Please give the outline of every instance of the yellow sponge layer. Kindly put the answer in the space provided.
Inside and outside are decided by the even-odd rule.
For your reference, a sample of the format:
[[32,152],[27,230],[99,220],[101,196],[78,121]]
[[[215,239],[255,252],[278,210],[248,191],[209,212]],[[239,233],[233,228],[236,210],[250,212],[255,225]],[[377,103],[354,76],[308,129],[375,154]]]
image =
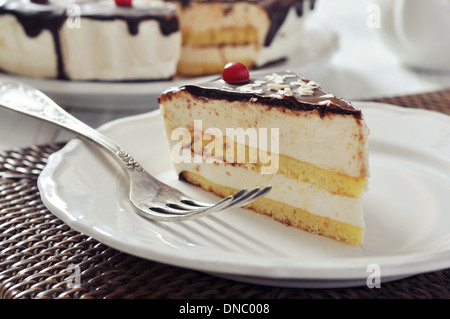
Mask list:
[[[274,219],[287,225],[313,233],[333,238],[337,240],[356,245],[363,242],[364,230],[363,228],[338,221],[325,217],[313,214],[305,210],[298,208],[270,199],[264,197],[245,206],[245,208],[249,208],[258,213],[270,216]],[[208,180],[196,173],[186,171],[181,173],[182,177],[187,181],[219,196],[224,197],[230,196],[238,191],[237,189],[222,186]]]
[[[360,198],[367,187],[367,179],[359,177],[352,177],[329,171],[318,167],[313,164],[300,161],[284,155],[279,155],[279,164],[278,173],[282,174],[288,177],[296,180],[314,185],[322,189],[326,190],[332,194],[347,196],[355,198]],[[261,171],[260,163],[252,164],[247,163],[246,166],[255,171]]]
[[182,29],[182,38],[183,44],[188,44],[194,46],[208,46],[233,45],[254,44],[258,44],[258,34],[256,29],[250,26],[244,28],[232,28],[230,27],[217,30],[209,30],[202,32],[198,32],[192,31],[186,28]]
[[[311,184],[332,194],[346,196],[356,198],[360,198],[367,188],[367,177],[353,177],[330,171],[319,167],[313,164],[295,159],[285,155],[278,154],[278,168],[277,173],[282,174],[297,181]],[[260,159],[260,154],[267,158],[270,153],[262,154],[260,150],[251,149],[246,145],[239,144],[224,137],[223,142],[222,162],[226,160],[227,148],[234,147],[234,152],[233,165],[240,165],[256,172],[261,172],[261,168],[265,165],[271,165],[262,163]],[[237,155],[241,153],[245,147],[245,156],[239,161]],[[250,159],[250,154],[256,154],[258,159],[251,161]],[[205,152],[205,148],[210,141],[203,141],[203,155]],[[191,131],[192,143],[194,143],[194,133]],[[214,151],[209,153],[213,156],[218,156]],[[238,147],[242,147],[240,153]]]

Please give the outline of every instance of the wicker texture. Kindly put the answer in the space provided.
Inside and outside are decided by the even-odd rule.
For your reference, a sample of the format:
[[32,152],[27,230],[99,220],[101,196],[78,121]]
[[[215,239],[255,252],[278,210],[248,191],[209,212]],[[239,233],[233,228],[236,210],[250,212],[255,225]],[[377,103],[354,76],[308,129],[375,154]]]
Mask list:
[[[135,257],[108,247],[96,240],[71,229],[47,210],[41,201],[36,184],[36,178],[43,167],[49,155],[60,148],[62,144],[54,144],[7,151],[0,153],[0,172],[19,174],[24,178],[6,179],[0,177],[0,298],[65,298],[69,299],[88,298],[189,298],[193,299],[208,298],[228,298],[233,299],[256,298],[266,299],[279,298],[328,299],[359,298],[450,298],[450,269],[418,275],[388,283],[383,283],[380,289],[364,287],[332,289],[305,289],[270,287],[237,282],[216,277],[199,272],[171,266]],[[404,106],[430,109],[450,114],[450,90],[425,94],[377,100]],[[74,285],[72,275],[75,268],[80,272],[79,285]]]

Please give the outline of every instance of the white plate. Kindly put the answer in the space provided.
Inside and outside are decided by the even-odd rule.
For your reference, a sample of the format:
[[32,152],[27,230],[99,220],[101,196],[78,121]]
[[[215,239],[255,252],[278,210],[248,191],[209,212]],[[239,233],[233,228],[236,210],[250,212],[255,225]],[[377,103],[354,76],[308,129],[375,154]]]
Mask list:
[[[156,99],[163,91],[172,86],[180,86],[187,83],[200,83],[216,77],[218,75],[193,78],[176,77],[173,81],[144,82],[124,83],[86,82],[66,81],[46,79],[38,79],[9,75],[0,75],[6,78],[20,80],[44,92],[59,104],[74,107],[93,109],[153,110],[157,105]],[[291,69],[299,72],[303,72],[331,56],[338,46],[338,36],[334,31],[312,20],[307,26],[304,39],[302,39],[302,46],[296,55],[291,57],[285,62],[261,69],[254,72],[272,72],[282,69]]]
[[[75,229],[119,250],[138,256],[164,263],[197,270],[240,281],[288,287],[337,287],[365,285],[374,263],[380,269],[382,282],[450,267],[450,117],[434,112],[396,107],[389,104],[356,103],[362,108],[371,131],[370,140],[370,162],[371,170],[370,189],[364,199],[367,231],[364,244],[360,247],[351,246],[323,237],[285,226],[266,217],[241,208],[218,213],[200,220],[176,223],[159,223],[145,220],[134,213],[127,199],[127,188],[123,172],[90,146],[78,140],[71,140],[67,146],[50,157],[38,183],[44,203],[53,213]],[[200,199],[216,201],[217,197],[178,180],[171,168],[159,110],[148,114],[121,119],[103,126],[101,130],[127,148],[142,165],[158,178]]]

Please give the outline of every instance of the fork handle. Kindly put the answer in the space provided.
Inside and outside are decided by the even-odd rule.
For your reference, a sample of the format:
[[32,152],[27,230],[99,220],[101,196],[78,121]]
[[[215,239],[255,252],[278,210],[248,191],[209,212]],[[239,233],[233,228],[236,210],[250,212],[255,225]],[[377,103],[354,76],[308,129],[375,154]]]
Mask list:
[[120,146],[104,135],[72,116],[43,93],[23,83],[4,79],[0,79],[0,106],[7,109],[49,122],[71,132],[79,137],[96,144],[100,146],[105,150],[123,167],[131,171],[143,171],[141,165],[133,159],[131,155]]

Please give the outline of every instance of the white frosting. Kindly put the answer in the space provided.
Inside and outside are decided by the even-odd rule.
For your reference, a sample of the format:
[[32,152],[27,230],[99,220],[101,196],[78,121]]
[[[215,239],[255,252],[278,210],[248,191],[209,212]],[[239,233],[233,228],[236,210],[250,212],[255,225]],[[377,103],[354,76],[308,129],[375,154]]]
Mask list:
[[53,37],[49,31],[45,30],[35,37],[30,38],[25,32],[22,26],[17,20],[15,16],[9,15],[2,15],[0,21],[0,69],[18,75],[36,77],[57,77],[57,57],[55,51]]
[[[130,8],[117,8],[113,1],[103,1],[86,4],[87,1],[51,0],[49,6],[31,3],[27,0],[18,0],[17,4],[11,2],[9,8],[13,9],[20,4],[20,10],[55,10],[55,14],[62,14],[66,11],[67,18],[59,31],[59,35],[62,55],[62,63],[66,75],[72,80],[110,80],[114,81],[127,80],[170,79],[176,72],[176,67],[181,51],[181,32],[173,32],[167,36],[162,34],[157,20],[151,19],[140,22],[138,34],[134,35],[130,34],[127,24],[123,19],[108,20],[100,19],[92,19],[83,17],[82,10],[92,7],[106,16],[118,13],[127,15]],[[13,74],[33,77],[54,78],[58,76],[57,64],[58,59],[54,36],[46,28],[35,37],[29,37],[19,22],[13,14],[1,14],[0,19],[0,69]],[[156,4],[145,4],[138,2],[139,8],[131,10],[130,14],[144,14]]]
[[238,189],[248,188],[249,189],[260,186],[272,185],[272,190],[264,197],[279,202],[285,203],[291,206],[304,209],[313,214],[329,218],[356,226],[364,227],[364,220],[362,203],[361,199],[354,198],[338,195],[334,195],[324,190],[307,183],[303,183],[280,174],[270,175],[266,175],[247,170],[243,167],[219,164],[220,165],[206,164],[189,164],[181,163],[179,164],[174,164],[175,169],[178,174],[182,171],[188,170],[200,175],[217,184]]
[[181,32],[176,32],[164,37],[161,33],[158,22],[154,20],[140,22],[138,35],[131,36],[129,32],[126,22],[122,20],[105,21],[81,18],[81,28],[69,28],[65,23],[61,33],[61,40],[63,44],[64,62],[69,78],[77,80],[88,80],[92,79],[107,80],[147,79],[151,78],[158,79],[167,79],[175,74],[177,62],[180,54]]

